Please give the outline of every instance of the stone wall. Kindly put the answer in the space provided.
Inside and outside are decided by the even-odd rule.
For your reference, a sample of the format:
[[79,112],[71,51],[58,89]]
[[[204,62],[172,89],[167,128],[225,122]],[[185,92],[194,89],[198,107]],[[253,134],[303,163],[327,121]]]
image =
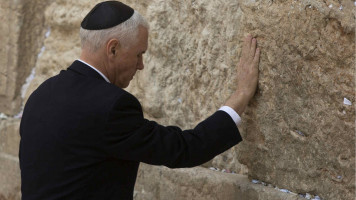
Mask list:
[[[353,199],[355,192],[355,79],[355,2],[350,0],[281,0],[277,1],[245,0],[184,0],[176,1],[154,0],[150,1],[136,0],[123,1],[135,8],[148,19],[150,24],[149,49],[144,59],[146,68],[138,73],[128,89],[140,100],[147,118],[155,120],[165,125],[177,125],[183,128],[191,128],[219,108],[236,87],[235,75],[243,38],[249,33],[257,37],[261,49],[260,76],[257,94],[242,117],[243,122],[240,128],[244,141],[206,164],[202,167],[217,167],[247,175],[251,179],[257,179],[279,188],[285,188],[295,193],[310,193],[326,199]],[[7,114],[8,119],[0,125],[0,134],[15,138],[5,144],[16,145],[16,131],[8,132],[8,124],[18,124],[18,120],[14,117],[33,90],[49,77],[68,67],[81,53],[78,33],[81,20],[98,1],[68,1],[64,0],[32,1],[1,1],[0,18],[7,22],[1,25],[0,41],[6,41],[6,48],[0,49],[0,112]],[[265,190],[243,181],[233,184],[234,180],[243,180],[237,176],[224,174],[218,176],[216,183],[210,178],[204,179],[204,175],[195,176],[197,171],[212,178],[215,172],[199,168],[168,173],[166,168],[142,166],[135,191],[136,199],[146,199],[151,196],[160,200],[174,193],[184,194],[185,182],[192,182],[190,199],[222,199],[212,187],[225,183],[228,189],[223,192],[229,200],[245,194],[245,199],[278,199],[275,195],[268,196]],[[2,153],[16,157],[16,152],[9,153],[0,147],[0,159],[13,163],[8,168],[16,166],[16,160]],[[169,186],[178,188],[162,188],[161,180],[175,182]],[[10,197],[9,190],[0,187],[0,192],[5,198]],[[208,183],[206,191],[197,189],[203,183]],[[6,175],[6,167],[0,167],[0,176]],[[15,170],[10,177],[18,180],[19,173]],[[14,192],[19,189],[19,183],[10,186]],[[147,194],[147,190],[159,192]],[[247,190],[255,191],[248,195]]]
[[[261,3],[249,1],[242,1],[240,5],[245,14],[243,32],[252,32],[260,38],[260,45],[264,51],[262,57],[260,78],[258,95],[244,116],[245,122],[241,129],[244,135],[245,141],[237,147],[237,156],[240,162],[247,165],[250,177],[260,179],[297,192],[306,192],[315,193],[326,199],[354,199],[355,189],[355,79],[355,6],[353,1],[273,1]],[[344,104],[344,97],[352,102],[352,106]]]
[[17,42],[20,34],[20,22],[22,19],[21,12],[22,8],[22,4],[16,1],[1,1],[0,10],[2,23],[1,23],[0,27],[2,31],[0,33],[0,40],[2,44],[2,48],[0,50],[0,63],[1,67],[0,72],[0,107],[1,111],[10,114],[14,113],[16,109],[20,105],[18,101],[13,101],[18,95],[15,94],[15,88],[18,82],[19,81],[15,79],[17,74],[16,69],[18,63],[17,59],[19,55],[19,47]]
[[44,27],[45,20],[43,12],[51,0],[0,0],[0,39],[1,43],[0,54],[0,200],[12,200],[21,198],[20,189],[21,185],[18,155],[19,138],[19,127],[24,94],[28,88],[28,83],[34,75],[34,68],[40,54],[46,30]]
[[14,115],[21,111],[22,100],[21,95],[21,89],[35,64],[37,59],[37,55],[40,50],[40,46],[43,42],[43,37],[40,37],[46,29],[43,28],[44,24],[44,15],[43,11],[50,1],[50,0],[41,1],[37,0],[33,1],[27,0],[16,0],[12,1],[4,0],[0,0],[0,12],[1,26],[0,39],[2,46],[0,50],[0,112],[5,113],[8,115]]

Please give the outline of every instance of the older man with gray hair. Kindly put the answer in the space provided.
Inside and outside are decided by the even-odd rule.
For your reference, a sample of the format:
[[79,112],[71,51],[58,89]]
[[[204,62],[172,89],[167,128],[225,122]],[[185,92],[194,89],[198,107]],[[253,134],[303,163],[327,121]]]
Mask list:
[[245,39],[242,56],[238,65],[237,89],[221,108],[191,130],[183,130],[175,126],[164,126],[144,118],[140,103],[134,96],[124,90],[129,84],[137,70],[144,70],[143,55],[148,49],[148,24],[138,12],[118,1],[107,1],[98,4],[88,13],[81,24],[80,34],[82,45],[82,55],[67,70],[63,70],[57,75],[48,79],[35,90],[26,103],[20,129],[21,140],[20,145],[20,162],[22,182],[22,196],[23,200],[42,199],[133,199],[133,191],[140,162],[156,165],[163,165],[171,168],[192,167],[206,162],[235,145],[242,140],[237,126],[240,122],[240,117],[256,90],[258,77],[259,50],[256,46],[257,40],[249,36]]

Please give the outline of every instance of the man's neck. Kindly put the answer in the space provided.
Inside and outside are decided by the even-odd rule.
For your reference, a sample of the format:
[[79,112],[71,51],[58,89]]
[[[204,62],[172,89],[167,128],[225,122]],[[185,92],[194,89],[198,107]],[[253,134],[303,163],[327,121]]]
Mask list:
[[98,56],[98,54],[95,54],[87,52],[84,50],[83,49],[81,55],[79,59],[85,63],[99,71],[101,74],[101,75],[105,77],[104,79],[110,80],[109,79],[109,77],[105,67],[105,63],[99,61]]

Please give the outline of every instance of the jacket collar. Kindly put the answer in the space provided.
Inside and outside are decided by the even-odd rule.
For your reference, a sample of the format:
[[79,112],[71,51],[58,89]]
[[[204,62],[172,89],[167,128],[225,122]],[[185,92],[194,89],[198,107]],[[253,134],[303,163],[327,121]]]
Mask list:
[[93,69],[85,64],[77,60],[73,62],[71,66],[67,67],[69,68],[67,69],[75,72],[86,76],[95,78],[103,80],[106,82],[104,78],[97,72]]

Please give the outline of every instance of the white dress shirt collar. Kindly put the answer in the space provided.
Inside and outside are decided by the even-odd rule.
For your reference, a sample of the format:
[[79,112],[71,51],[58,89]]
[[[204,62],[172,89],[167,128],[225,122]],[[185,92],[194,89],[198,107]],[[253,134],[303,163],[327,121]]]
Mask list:
[[97,72],[109,83],[110,83],[109,79],[97,69],[91,65],[80,59],[76,59],[79,61],[85,64],[89,67],[96,71]]

